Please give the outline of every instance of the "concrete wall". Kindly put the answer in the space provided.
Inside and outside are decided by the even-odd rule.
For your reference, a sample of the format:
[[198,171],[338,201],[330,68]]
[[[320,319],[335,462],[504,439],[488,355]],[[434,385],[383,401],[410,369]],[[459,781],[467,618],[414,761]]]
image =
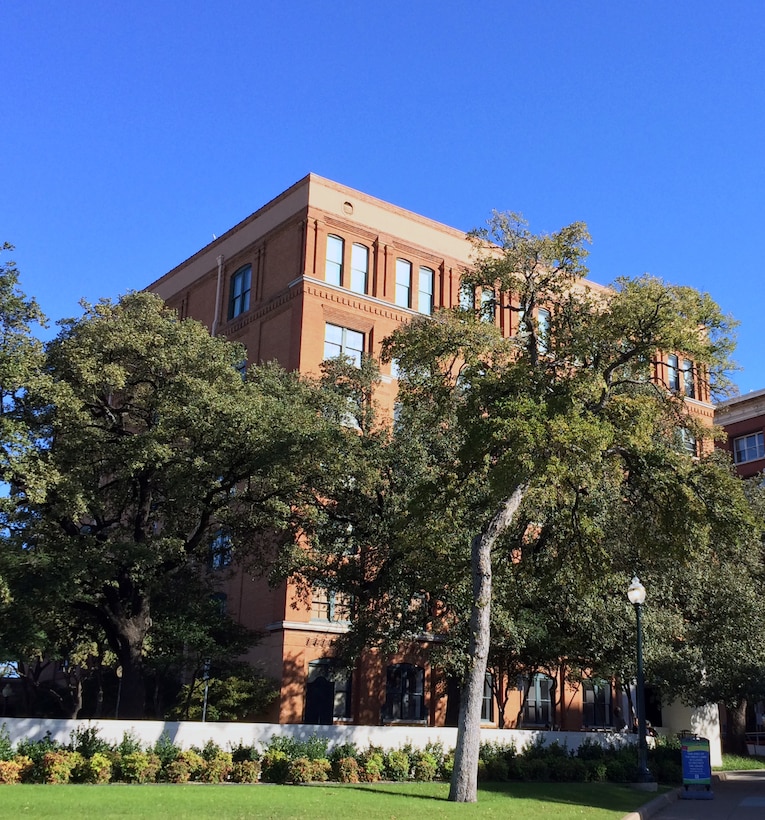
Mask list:
[[[446,749],[453,749],[456,743],[457,729],[452,727],[388,726],[327,726],[295,724],[200,722],[128,721],[106,720],[95,721],[55,719],[7,718],[3,720],[13,744],[24,738],[41,739],[49,732],[52,738],[61,743],[68,743],[72,732],[79,728],[98,727],[100,738],[118,744],[126,733],[132,734],[148,747],[166,733],[180,747],[201,746],[211,738],[223,748],[241,743],[266,745],[274,735],[306,739],[314,735],[329,737],[331,746],[353,741],[360,749],[371,743],[391,750],[410,743],[416,749],[440,740]],[[512,743],[520,750],[542,738],[546,745],[556,741],[575,751],[584,740],[608,745],[630,745],[635,743],[636,735],[605,732],[556,732],[550,731],[482,729],[481,733],[483,742]]]

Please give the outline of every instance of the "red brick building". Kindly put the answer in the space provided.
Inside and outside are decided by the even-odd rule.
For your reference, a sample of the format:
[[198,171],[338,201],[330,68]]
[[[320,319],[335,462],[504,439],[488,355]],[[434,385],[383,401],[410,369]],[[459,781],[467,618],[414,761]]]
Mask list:
[[739,475],[744,478],[751,477],[765,470],[765,390],[760,390],[723,401],[716,406],[714,419],[716,424],[724,429],[728,437],[718,445],[729,451]]
[[[460,272],[471,263],[472,246],[464,233],[311,173],[150,286],[184,317],[191,316],[207,324],[211,331],[245,345],[250,363],[277,360],[288,369],[317,374],[322,360],[343,353],[359,360],[362,354],[378,355],[383,338],[413,316],[460,304]],[[251,657],[265,673],[281,681],[281,695],[270,718],[279,722],[331,723],[341,721],[365,724],[400,722],[440,725],[456,721],[455,687],[429,665],[426,639],[391,658],[370,653],[350,676],[334,667],[331,649],[336,636],[345,630],[342,602],[316,590],[310,607],[301,602],[288,582],[274,590],[241,574],[223,582],[228,611],[244,624],[266,635]],[[543,675],[532,681],[525,724],[543,726],[554,722],[572,730],[587,725],[612,725],[611,687],[572,688],[561,676],[557,687]],[[684,395],[692,411],[711,423],[712,409],[704,384],[694,377],[693,364],[671,355],[656,369],[656,379]],[[377,401],[392,412],[397,386],[389,365],[383,372]],[[507,337],[515,331],[516,313],[496,309],[494,320]],[[488,726],[495,723],[496,710],[487,689],[484,716]],[[514,716],[520,707],[520,693],[515,686],[505,714]],[[557,690],[560,704],[553,720],[551,693]],[[508,294],[499,294],[498,305],[507,304]]]

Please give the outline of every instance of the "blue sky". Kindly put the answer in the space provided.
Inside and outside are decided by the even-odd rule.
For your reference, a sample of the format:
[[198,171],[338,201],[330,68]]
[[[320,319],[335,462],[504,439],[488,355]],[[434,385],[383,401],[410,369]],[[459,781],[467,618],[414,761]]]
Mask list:
[[13,242],[25,292],[35,296],[52,320],[79,314],[79,299],[94,300],[145,286],[311,171],[466,231],[484,223],[492,209],[521,211],[536,231],[551,231],[578,219],[587,222],[592,233],[591,278],[602,283],[646,272],[709,292],[739,322],[736,381],[742,392],[765,388],[765,364],[760,355],[765,303],[762,244],[765,222],[765,5],[759,0],[597,0],[574,2],[341,0],[319,4],[302,0],[134,0],[128,3],[5,0],[0,16],[3,38],[0,239]]

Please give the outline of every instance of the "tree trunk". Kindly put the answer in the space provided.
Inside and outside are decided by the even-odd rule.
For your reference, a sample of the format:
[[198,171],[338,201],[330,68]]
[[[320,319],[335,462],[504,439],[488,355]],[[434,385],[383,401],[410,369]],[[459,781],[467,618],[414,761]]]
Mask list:
[[747,756],[748,752],[746,744],[746,712],[748,703],[747,699],[742,698],[736,706],[726,706],[728,717],[728,730],[725,745],[727,753],[743,756]]
[[471,567],[473,587],[473,602],[470,621],[469,655],[470,663],[461,699],[454,767],[448,799],[453,802],[476,802],[482,701],[490,640],[490,611],[492,591],[491,553],[497,539],[511,523],[523,498],[525,487],[521,486],[515,489],[511,496],[502,503],[484,532],[474,537],[471,543]]

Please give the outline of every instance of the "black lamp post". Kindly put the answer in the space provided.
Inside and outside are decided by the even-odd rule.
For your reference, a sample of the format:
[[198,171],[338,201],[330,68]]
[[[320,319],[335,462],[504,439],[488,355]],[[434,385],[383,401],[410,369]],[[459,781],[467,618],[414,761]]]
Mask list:
[[637,577],[634,577],[627,592],[628,598],[635,608],[637,623],[637,675],[636,692],[638,727],[638,782],[647,783],[653,783],[653,778],[647,766],[647,729],[646,724],[642,640],[642,628],[641,609],[646,597],[646,590]]

